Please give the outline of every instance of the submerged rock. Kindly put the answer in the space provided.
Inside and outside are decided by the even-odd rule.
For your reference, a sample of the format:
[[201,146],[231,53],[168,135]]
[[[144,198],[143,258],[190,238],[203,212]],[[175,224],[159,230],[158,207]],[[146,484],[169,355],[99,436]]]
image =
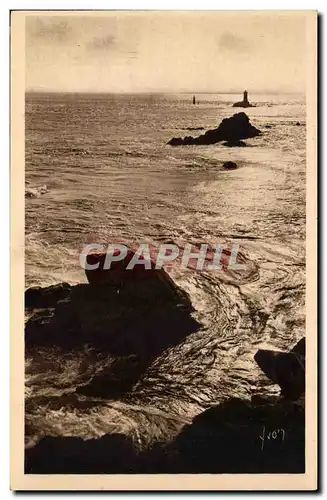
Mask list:
[[230,147],[245,147],[248,145],[243,141],[236,141],[232,142],[225,142],[224,141],[223,146]]
[[29,198],[32,197],[39,197],[44,194],[47,193],[48,190],[46,185],[43,185],[39,187],[34,187],[34,188],[29,186],[25,188],[25,197]]
[[236,163],[231,161],[228,161],[223,164],[223,168],[230,170],[237,169],[237,165]]
[[169,141],[168,144],[173,146],[184,145],[205,145],[214,144],[221,141],[226,141],[229,143],[233,144],[237,143],[243,139],[252,138],[261,134],[260,130],[259,130],[251,124],[248,116],[243,112],[232,115],[232,117],[223,119],[218,128],[209,130],[203,135],[194,138],[190,136],[183,138],[174,138]]
[[254,106],[248,101],[248,92],[245,90],[243,93],[243,100],[235,103],[234,102],[233,107],[241,107],[245,108],[252,107]]
[[303,337],[300,341],[290,352],[285,352],[259,349],[253,358],[266,375],[269,378],[275,383],[277,383],[281,388],[282,395],[289,399],[296,400],[305,392],[305,340]]

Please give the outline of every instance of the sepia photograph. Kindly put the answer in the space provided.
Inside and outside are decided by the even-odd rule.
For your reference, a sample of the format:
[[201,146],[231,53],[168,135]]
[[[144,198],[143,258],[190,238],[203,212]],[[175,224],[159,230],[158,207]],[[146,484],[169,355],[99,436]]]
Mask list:
[[309,11],[112,11],[15,11],[11,13],[12,131],[12,297],[22,306],[12,309],[12,425],[12,484],[19,489],[169,489],[245,489],[247,479],[251,489],[315,489],[317,485],[316,181],[317,59],[317,12]]

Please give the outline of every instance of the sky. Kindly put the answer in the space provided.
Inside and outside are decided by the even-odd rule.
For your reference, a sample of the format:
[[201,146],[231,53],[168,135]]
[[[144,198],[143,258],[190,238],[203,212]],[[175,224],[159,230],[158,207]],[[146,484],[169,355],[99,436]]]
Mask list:
[[26,51],[25,55],[26,87],[27,91],[110,92],[240,92],[246,88],[249,92],[305,92],[306,42],[306,21],[304,13],[267,13],[200,11],[154,11],[122,12],[112,11],[107,14],[101,12],[52,15],[30,15],[26,17]]

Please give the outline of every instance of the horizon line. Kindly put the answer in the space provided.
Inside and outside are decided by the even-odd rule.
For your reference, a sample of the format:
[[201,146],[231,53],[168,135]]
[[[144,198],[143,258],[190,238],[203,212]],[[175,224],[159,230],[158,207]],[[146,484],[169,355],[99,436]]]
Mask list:
[[[33,93],[36,94],[91,94],[114,95],[123,95],[152,94],[156,95],[161,94],[170,94],[177,95],[175,94],[206,95],[217,95],[222,94],[239,95],[243,94],[244,90],[240,91],[231,90],[197,91],[186,91],[182,90],[170,91],[151,90],[147,91],[127,91],[83,90],[62,90],[40,89],[26,89],[25,94]],[[305,91],[295,91],[271,90],[253,90],[248,94],[290,94],[305,95]]]

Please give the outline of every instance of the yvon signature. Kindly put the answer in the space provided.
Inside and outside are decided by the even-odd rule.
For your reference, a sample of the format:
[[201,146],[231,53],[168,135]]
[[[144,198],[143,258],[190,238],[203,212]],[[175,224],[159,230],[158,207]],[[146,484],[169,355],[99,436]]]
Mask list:
[[266,427],[264,426],[263,425],[262,434],[258,436],[261,441],[261,451],[263,451],[264,447],[266,441],[284,441],[286,437],[286,433],[284,429],[282,428],[278,428],[271,431],[267,431]]

